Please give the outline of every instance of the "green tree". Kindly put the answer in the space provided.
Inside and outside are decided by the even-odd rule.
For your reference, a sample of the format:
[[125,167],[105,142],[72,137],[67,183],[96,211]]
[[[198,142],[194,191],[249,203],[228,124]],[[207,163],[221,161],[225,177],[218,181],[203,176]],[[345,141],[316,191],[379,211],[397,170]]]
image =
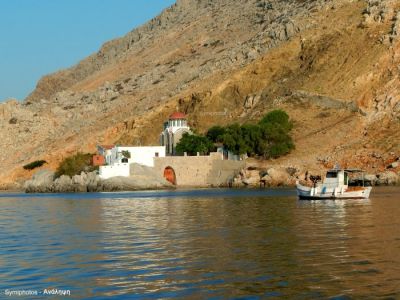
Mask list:
[[293,126],[292,122],[290,120],[288,115],[284,111],[280,110],[275,110],[265,115],[259,123],[262,134],[263,142],[259,146],[259,155],[262,155],[266,158],[276,158],[283,155],[288,154],[295,146],[291,137],[289,134]]
[[245,124],[241,126],[241,130],[242,138],[246,146],[245,148],[248,155],[251,156],[258,154],[259,145],[262,141],[262,131],[260,127],[260,126],[252,124]]
[[209,154],[213,147],[213,143],[206,137],[204,136],[186,133],[185,132],[177,145],[175,150],[178,154],[182,154],[185,152],[189,155],[195,155],[199,153],[204,155]]
[[195,155],[198,152],[205,154],[209,153],[213,147],[213,143],[223,143],[225,148],[237,155],[245,154],[252,156],[262,156],[266,158],[275,158],[288,153],[295,147],[292,139],[290,135],[293,125],[287,113],[282,110],[273,110],[265,115],[257,124],[246,124],[242,125],[235,123],[225,127],[219,126],[213,126],[207,131],[206,136],[185,134],[175,150],[179,153],[187,152],[191,155]]
[[279,110],[274,110],[268,113],[259,121],[259,125],[262,126],[266,124],[274,124],[278,125],[284,129],[288,132],[293,128],[293,125],[289,118],[288,114],[285,111],[277,109]]
[[243,139],[242,130],[240,125],[236,123],[233,124],[228,126],[227,125],[225,134],[222,137],[222,141],[226,148],[236,154],[243,154],[247,153],[248,147],[246,144],[245,140]]
[[207,131],[206,136],[209,140],[215,143],[223,142],[222,141],[222,136],[226,133],[226,129],[224,127],[220,126],[213,126]]

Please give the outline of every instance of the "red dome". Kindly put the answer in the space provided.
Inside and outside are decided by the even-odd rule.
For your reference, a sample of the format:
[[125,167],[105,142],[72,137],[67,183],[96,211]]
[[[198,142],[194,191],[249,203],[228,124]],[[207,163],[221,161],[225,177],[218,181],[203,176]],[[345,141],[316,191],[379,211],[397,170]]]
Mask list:
[[184,113],[178,112],[174,112],[176,113],[171,114],[169,118],[170,120],[185,119],[186,119],[186,115]]

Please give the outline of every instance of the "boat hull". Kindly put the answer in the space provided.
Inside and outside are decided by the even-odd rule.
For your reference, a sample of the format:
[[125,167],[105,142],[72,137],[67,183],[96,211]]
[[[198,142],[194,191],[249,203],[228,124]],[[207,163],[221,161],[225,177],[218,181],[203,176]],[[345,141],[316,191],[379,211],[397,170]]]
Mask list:
[[370,187],[359,187],[354,189],[346,187],[347,188],[335,188],[329,189],[322,186],[312,188],[304,186],[300,184],[297,184],[297,193],[300,200],[324,200],[347,199],[368,199],[372,188]]
[[335,200],[342,200],[359,199],[368,199],[369,197],[356,196],[342,197],[338,197],[330,196],[326,197],[322,196],[298,196],[299,198],[299,200]]

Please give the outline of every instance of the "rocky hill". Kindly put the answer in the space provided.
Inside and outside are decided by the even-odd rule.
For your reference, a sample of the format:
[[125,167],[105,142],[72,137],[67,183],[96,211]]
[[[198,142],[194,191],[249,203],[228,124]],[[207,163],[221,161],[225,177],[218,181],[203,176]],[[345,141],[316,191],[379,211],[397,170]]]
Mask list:
[[50,163],[45,168],[55,168],[61,159],[77,151],[94,151],[96,144],[117,142],[134,145],[157,144],[163,121],[172,111],[181,110],[188,114],[191,124],[200,132],[215,124],[256,121],[267,111],[277,108],[284,108],[295,122],[294,138],[298,148],[288,156],[274,161],[249,161],[260,169],[269,166],[289,166],[301,170],[328,167],[337,162],[347,165],[366,168],[371,172],[382,171],[400,156],[400,5],[396,0],[210,0],[180,0],[143,26],[132,31],[122,38],[108,42],[96,53],[68,69],[43,77],[33,92],[22,102],[10,101],[0,105],[0,163],[0,183],[5,188],[33,175],[22,169],[22,165],[37,159],[43,159]]

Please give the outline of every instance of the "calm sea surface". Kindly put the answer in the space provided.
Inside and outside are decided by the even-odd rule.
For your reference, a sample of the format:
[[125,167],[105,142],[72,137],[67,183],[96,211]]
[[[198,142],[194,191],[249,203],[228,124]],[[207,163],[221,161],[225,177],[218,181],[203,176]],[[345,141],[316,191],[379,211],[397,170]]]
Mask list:
[[[86,194],[29,195],[23,194],[0,194],[0,298],[44,299],[44,290],[69,290],[73,299],[261,299],[400,299],[400,188],[375,188],[370,200],[322,201],[298,201],[293,190],[215,190]],[[7,296],[14,291],[33,291],[39,294],[23,297]],[[65,297],[47,296],[56,299]]]

